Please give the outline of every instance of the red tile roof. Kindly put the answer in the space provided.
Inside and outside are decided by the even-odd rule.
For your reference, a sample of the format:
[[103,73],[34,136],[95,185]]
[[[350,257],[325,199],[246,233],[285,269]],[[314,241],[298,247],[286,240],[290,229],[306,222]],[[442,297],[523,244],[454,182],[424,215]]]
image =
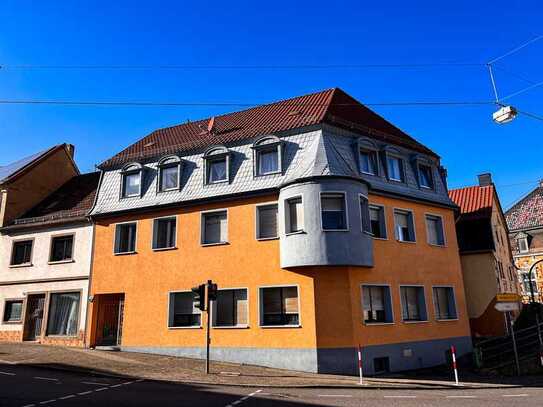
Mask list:
[[99,181],[99,172],[90,173],[76,176],[71,179],[37,205],[22,216],[14,221],[14,225],[22,225],[48,223],[54,222],[57,223],[78,218],[87,216],[93,204]]
[[436,154],[338,88],[334,88],[316,93],[285,100],[215,117],[212,134],[207,131],[210,118],[157,130],[153,132],[101,164],[100,168],[118,166],[131,161],[136,161],[161,155],[200,149],[217,144],[224,144],[253,138],[257,136],[323,123],[329,123],[339,127],[367,132],[377,139],[399,145],[437,157]]
[[524,197],[506,212],[506,218],[509,230],[513,231],[543,227],[543,181],[540,185]]
[[486,217],[491,215],[495,190],[493,185],[487,186],[473,186],[451,190],[449,192],[449,196],[460,208],[461,215],[465,215],[479,217]]

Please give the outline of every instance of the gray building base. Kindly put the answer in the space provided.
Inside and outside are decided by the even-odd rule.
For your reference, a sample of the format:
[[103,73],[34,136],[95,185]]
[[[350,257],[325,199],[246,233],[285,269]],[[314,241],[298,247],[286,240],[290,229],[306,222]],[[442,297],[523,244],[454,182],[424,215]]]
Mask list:
[[[358,375],[357,348],[345,348],[297,349],[273,348],[211,348],[210,354],[211,360],[264,366],[268,367],[319,373],[354,375]],[[388,358],[388,365],[391,372],[396,372],[436,366],[446,363],[446,354],[451,345],[455,346],[458,357],[471,352],[472,346],[471,337],[456,337],[444,339],[368,346],[362,348],[364,374],[371,375],[376,374],[374,363],[376,358]],[[189,347],[131,347],[122,346],[121,351],[147,353],[201,359],[205,358],[205,348]]]

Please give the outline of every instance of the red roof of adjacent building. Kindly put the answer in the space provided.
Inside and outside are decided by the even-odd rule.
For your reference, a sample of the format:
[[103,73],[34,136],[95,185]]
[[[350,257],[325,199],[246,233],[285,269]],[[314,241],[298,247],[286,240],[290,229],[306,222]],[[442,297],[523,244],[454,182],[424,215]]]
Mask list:
[[[162,155],[201,149],[218,144],[224,144],[253,138],[257,136],[323,123],[328,123],[339,127],[366,132],[377,139],[437,157],[435,153],[338,88],[323,91],[227,114],[157,130],[153,132],[101,164],[100,168],[114,167],[132,161],[137,161]],[[208,131],[208,125],[212,125],[212,130]]]
[[541,181],[539,186],[524,197],[509,209],[506,213],[506,218],[508,226],[511,231],[543,227],[543,181]]
[[459,206],[461,215],[488,216],[492,213],[492,209],[495,190],[493,185],[487,186],[473,186],[450,190],[449,193],[450,198]]

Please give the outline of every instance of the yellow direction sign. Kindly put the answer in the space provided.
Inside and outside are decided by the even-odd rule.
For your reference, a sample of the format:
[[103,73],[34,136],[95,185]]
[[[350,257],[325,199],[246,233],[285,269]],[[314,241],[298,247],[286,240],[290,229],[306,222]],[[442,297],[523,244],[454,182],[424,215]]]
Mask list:
[[521,301],[521,297],[518,294],[514,293],[505,293],[503,294],[497,294],[496,297],[496,302],[517,302]]

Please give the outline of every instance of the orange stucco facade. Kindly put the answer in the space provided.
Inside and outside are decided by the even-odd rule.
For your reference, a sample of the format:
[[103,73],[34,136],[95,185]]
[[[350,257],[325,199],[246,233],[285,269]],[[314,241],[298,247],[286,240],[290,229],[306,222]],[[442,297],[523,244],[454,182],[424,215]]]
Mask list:
[[[121,346],[141,348],[180,347],[202,347],[205,342],[205,330],[201,328],[168,328],[168,304],[170,292],[187,290],[211,278],[221,288],[248,288],[248,326],[243,328],[212,328],[212,347],[228,348],[291,349],[331,349],[416,342],[469,336],[469,327],[452,209],[370,194],[370,202],[385,205],[388,240],[374,239],[375,267],[306,267],[288,270],[280,268],[279,240],[260,241],[255,238],[256,204],[278,200],[276,194],[203,205],[141,212],[123,216],[96,219],[94,259],[90,294],[96,298],[103,294],[124,293],[124,307]],[[276,285],[298,285],[300,327],[260,327],[259,322],[259,287]],[[390,285],[394,323],[368,326],[364,324],[361,297],[362,283]],[[228,245],[202,246],[200,242],[201,210],[228,209]],[[414,323],[402,322],[400,288],[402,284],[424,285],[428,321]],[[173,215],[177,216],[177,244],[175,249],[160,251],[152,250],[153,218]],[[431,286],[453,286],[458,318],[446,321],[436,321]],[[136,254],[113,255],[115,223],[137,220]],[[394,237],[394,207],[413,210],[416,233],[416,243],[399,243]],[[429,213],[442,216],[446,241],[443,248],[427,244],[424,216]],[[96,343],[97,305],[95,300],[89,306],[89,346]]]

